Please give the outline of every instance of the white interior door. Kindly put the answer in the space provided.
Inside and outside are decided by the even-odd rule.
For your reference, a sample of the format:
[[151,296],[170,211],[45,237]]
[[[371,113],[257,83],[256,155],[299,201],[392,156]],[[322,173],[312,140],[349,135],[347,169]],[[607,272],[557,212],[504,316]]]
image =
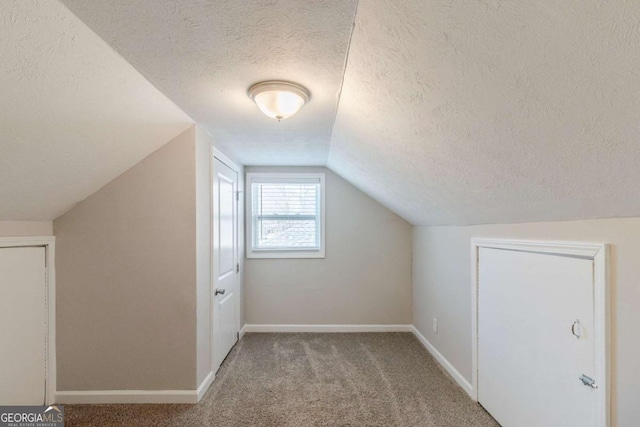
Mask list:
[[0,248],[0,405],[43,405],[45,398],[46,329],[46,286],[45,247],[22,247],[20,248]]
[[594,283],[593,260],[553,255],[486,248],[480,248],[478,278],[478,400],[503,427],[574,426],[591,427],[596,425],[596,394],[594,389],[583,384],[579,379],[583,374],[595,380],[594,313]]
[[237,305],[238,290],[238,253],[237,249],[238,239],[237,202],[237,189],[238,179],[237,172],[232,169],[217,159],[214,160],[213,197],[213,278],[213,292],[214,324],[213,328],[214,340],[214,369],[217,370],[224,359],[238,339]]

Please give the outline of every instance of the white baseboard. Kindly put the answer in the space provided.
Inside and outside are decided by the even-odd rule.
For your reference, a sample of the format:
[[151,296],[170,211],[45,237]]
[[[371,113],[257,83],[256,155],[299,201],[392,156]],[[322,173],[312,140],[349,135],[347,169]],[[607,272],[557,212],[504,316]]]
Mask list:
[[270,324],[246,324],[241,332],[241,336],[244,332],[251,333],[344,333],[367,332],[413,332],[413,325],[312,325],[300,325],[288,324],[284,325]]
[[75,391],[57,391],[55,394],[55,403],[60,404],[167,404],[171,403],[182,404],[195,404],[199,402],[205,394],[215,379],[215,374],[210,371],[197,390],[119,390]]
[[239,339],[243,339],[241,338],[245,335],[247,327],[247,326],[246,324],[240,329],[239,334]]
[[473,398],[473,386],[464,377],[423,335],[419,332],[415,326],[411,326],[412,332],[421,343],[444,369],[449,373],[461,388],[463,388],[466,393]]
[[212,370],[208,374],[197,389],[196,398],[197,399],[195,403],[198,403],[204,396],[208,390],[215,379],[215,374]]
[[197,390],[101,390],[99,391],[57,391],[55,395],[55,403],[60,404],[146,404],[189,403],[194,404],[198,402],[198,394]]

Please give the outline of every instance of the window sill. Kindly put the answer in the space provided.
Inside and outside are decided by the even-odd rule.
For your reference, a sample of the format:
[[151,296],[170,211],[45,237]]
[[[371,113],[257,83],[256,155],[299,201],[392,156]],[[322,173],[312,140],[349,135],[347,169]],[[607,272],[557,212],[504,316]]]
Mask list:
[[249,259],[306,259],[304,258],[313,259],[325,258],[325,253],[324,249],[316,250],[295,250],[291,251],[285,250],[250,250],[247,253],[246,257]]

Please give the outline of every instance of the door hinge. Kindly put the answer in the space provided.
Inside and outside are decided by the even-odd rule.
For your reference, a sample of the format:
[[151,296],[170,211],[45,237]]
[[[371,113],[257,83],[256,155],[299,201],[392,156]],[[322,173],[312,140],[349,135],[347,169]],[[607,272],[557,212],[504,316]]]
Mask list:
[[236,273],[239,273],[240,271],[240,266],[238,262],[236,265]]
[[239,201],[240,193],[241,193],[240,191],[236,191],[236,201]]

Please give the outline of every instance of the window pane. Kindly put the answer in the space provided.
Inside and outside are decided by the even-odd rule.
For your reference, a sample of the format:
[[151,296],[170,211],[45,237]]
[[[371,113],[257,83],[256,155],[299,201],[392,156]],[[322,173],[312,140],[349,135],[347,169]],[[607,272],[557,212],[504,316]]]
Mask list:
[[258,219],[257,229],[258,235],[256,248],[318,248],[316,237],[316,220],[282,220]]
[[258,249],[311,248],[315,249],[319,247],[318,211],[319,195],[319,184],[311,183],[257,183],[252,185],[254,232],[254,247]]

